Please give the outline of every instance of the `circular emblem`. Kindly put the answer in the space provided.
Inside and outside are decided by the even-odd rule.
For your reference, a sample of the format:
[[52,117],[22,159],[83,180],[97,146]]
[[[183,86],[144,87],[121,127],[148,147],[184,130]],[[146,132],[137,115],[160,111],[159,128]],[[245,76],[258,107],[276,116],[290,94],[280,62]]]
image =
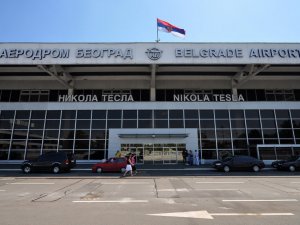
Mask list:
[[149,59],[153,60],[157,60],[161,57],[162,51],[156,48],[150,48],[152,49],[147,49],[146,53]]

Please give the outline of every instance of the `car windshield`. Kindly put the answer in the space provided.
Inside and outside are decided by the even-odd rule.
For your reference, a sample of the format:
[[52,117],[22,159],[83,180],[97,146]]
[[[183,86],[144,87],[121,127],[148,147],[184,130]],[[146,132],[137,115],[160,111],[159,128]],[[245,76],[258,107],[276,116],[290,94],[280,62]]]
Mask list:
[[299,157],[300,156],[292,156],[286,160],[288,161],[288,162],[297,160]]
[[232,158],[233,157],[228,157],[224,159],[223,162],[226,162],[231,160]]

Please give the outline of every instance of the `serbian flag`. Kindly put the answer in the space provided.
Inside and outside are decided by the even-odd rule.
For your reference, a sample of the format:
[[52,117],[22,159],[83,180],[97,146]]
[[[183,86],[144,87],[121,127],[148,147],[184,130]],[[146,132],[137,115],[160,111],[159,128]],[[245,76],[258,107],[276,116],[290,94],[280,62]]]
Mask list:
[[169,33],[173,34],[175,36],[179,37],[184,38],[186,33],[184,29],[179,28],[165,21],[158,19],[157,20],[157,26],[158,30]]

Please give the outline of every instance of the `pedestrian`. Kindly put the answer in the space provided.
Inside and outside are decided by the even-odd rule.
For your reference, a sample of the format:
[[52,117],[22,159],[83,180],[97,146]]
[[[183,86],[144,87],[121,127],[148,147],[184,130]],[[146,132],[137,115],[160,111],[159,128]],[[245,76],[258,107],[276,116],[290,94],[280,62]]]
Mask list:
[[187,150],[185,149],[183,149],[182,152],[183,163],[186,164],[187,152]]
[[132,172],[132,168],[131,155],[130,155],[128,156],[127,157],[127,163],[125,171],[123,175],[121,176],[124,177],[125,177],[128,172],[130,172],[130,175],[133,176]]
[[189,150],[188,159],[188,161],[189,165],[193,165],[193,154],[192,150]]
[[135,175],[137,174],[136,163],[136,156],[133,152],[133,154],[131,154],[131,160],[132,170]]

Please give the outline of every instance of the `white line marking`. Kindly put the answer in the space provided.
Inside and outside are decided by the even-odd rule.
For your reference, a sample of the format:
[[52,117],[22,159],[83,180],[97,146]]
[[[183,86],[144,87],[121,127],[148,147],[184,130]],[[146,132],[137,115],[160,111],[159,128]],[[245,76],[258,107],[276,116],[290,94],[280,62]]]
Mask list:
[[209,215],[216,216],[286,216],[295,215],[292,213],[212,213]]
[[0,171],[21,171],[21,169],[0,169]]
[[101,201],[95,200],[96,201],[91,200],[93,201],[71,201],[74,203],[146,203],[149,201],[147,200],[105,200]]
[[151,184],[147,182],[100,182],[101,184],[110,185],[128,185],[126,184],[130,185],[143,184]]
[[51,185],[56,183],[5,183],[7,184],[22,185]]
[[197,182],[195,183],[204,184],[237,184],[246,183],[244,182]]
[[237,191],[240,189],[194,189],[197,191]]
[[292,182],[290,183],[296,184],[300,184],[300,182]]
[[0,192],[3,192],[7,190],[5,190],[0,190]]
[[264,199],[258,200],[259,199],[255,200],[221,200],[224,202],[296,202],[299,200],[295,199],[278,199],[268,200]]
[[185,188],[181,188],[183,189],[159,189],[156,191],[166,192],[171,191],[169,192],[173,191],[176,192],[174,191],[181,192],[189,192],[189,190]]

